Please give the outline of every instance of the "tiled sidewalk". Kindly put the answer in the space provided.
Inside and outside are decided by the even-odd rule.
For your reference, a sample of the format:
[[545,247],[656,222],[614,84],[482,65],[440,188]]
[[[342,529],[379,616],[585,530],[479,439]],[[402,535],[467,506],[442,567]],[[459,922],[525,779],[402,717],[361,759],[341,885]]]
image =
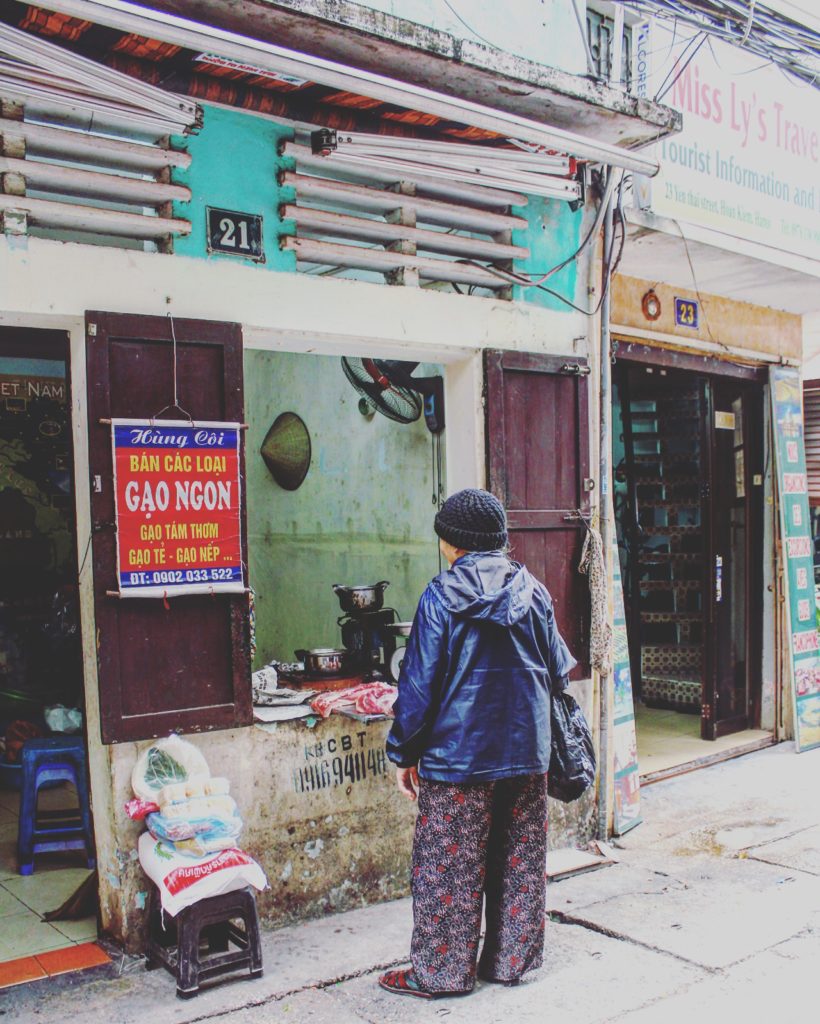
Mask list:
[[[35,873],[26,877],[18,875],[16,858],[17,822],[19,793],[0,789],[0,970],[8,961],[43,959],[45,964],[52,965],[69,961],[56,954],[92,944],[97,935],[96,919],[91,917],[78,921],[44,922],[41,915],[57,908],[73,894],[89,873],[87,868],[77,866],[81,861],[80,855],[71,852],[42,855],[37,858]],[[41,806],[56,808],[72,801],[72,791],[67,785],[40,793]],[[38,962],[38,966],[29,963],[28,970],[40,970],[31,977],[41,977],[54,972]]]

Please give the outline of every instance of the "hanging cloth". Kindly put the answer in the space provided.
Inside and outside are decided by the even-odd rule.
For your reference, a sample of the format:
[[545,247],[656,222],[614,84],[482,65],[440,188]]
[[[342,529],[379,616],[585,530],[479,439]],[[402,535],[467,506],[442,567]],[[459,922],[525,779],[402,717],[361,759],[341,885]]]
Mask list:
[[612,666],[612,630],[608,615],[608,592],[601,534],[595,527],[588,526],[578,571],[588,576],[589,581],[591,606],[590,645],[590,661],[593,668],[603,675],[609,674]]

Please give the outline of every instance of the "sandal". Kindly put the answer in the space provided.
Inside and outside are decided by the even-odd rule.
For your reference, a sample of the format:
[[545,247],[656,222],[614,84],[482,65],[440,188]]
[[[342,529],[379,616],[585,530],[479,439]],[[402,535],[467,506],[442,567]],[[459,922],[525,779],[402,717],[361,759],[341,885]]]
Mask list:
[[384,989],[395,994],[414,996],[420,998],[429,999],[448,998],[469,995],[472,989],[463,991],[439,991],[431,992],[423,990],[420,985],[413,968],[386,971],[378,980],[378,984]]
[[378,984],[384,989],[395,994],[408,995],[428,999],[432,999],[434,994],[421,990],[413,968],[405,969],[389,970],[379,977]]

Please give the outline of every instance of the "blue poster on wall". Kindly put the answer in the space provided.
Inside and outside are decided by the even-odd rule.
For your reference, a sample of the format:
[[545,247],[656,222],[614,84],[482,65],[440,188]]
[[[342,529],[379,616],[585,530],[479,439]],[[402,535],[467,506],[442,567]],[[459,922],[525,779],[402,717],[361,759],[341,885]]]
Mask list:
[[615,797],[613,829],[615,835],[621,836],[641,822],[640,809],[639,770],[635,719],[626,621],[618,546],[615,538],[612,549],[613,583],[613,679],[614,685],[613,708],[614,781]]
[[797,368],[776,365],[770,369],[773,423],[775,439],[775,458],[784,577],[789,654],[787,669],[790,675],[793,698],[795,743],[798,752],[820,746],[820,653],[815,609],[813,556],[805,456],[801,380]]

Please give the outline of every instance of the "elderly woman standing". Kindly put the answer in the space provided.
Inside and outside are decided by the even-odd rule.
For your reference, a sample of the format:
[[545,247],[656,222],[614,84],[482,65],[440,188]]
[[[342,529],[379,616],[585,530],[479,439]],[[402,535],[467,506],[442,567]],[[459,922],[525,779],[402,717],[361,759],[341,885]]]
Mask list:
[[[486,981],[515,985],[525,972],[542,965],[544,932],[546,836],[551,693],[564,688],[575,662],[557,630],[550,593],[524,567],[508,558],[505,508],[490,492],[470,488],[450,496],[436,516],[434,527],[450,568],[433,579],[420,599],[401,672],[395,720],[387,741],[387,755],[396,765],[399,791],[419,803],[412,857],[413,932],[410,969],[389,971],[378,980],[387,991],[427,998],[471,992],[477,975]],[[486,936],[476,971],[483,901],[485,905]]]

